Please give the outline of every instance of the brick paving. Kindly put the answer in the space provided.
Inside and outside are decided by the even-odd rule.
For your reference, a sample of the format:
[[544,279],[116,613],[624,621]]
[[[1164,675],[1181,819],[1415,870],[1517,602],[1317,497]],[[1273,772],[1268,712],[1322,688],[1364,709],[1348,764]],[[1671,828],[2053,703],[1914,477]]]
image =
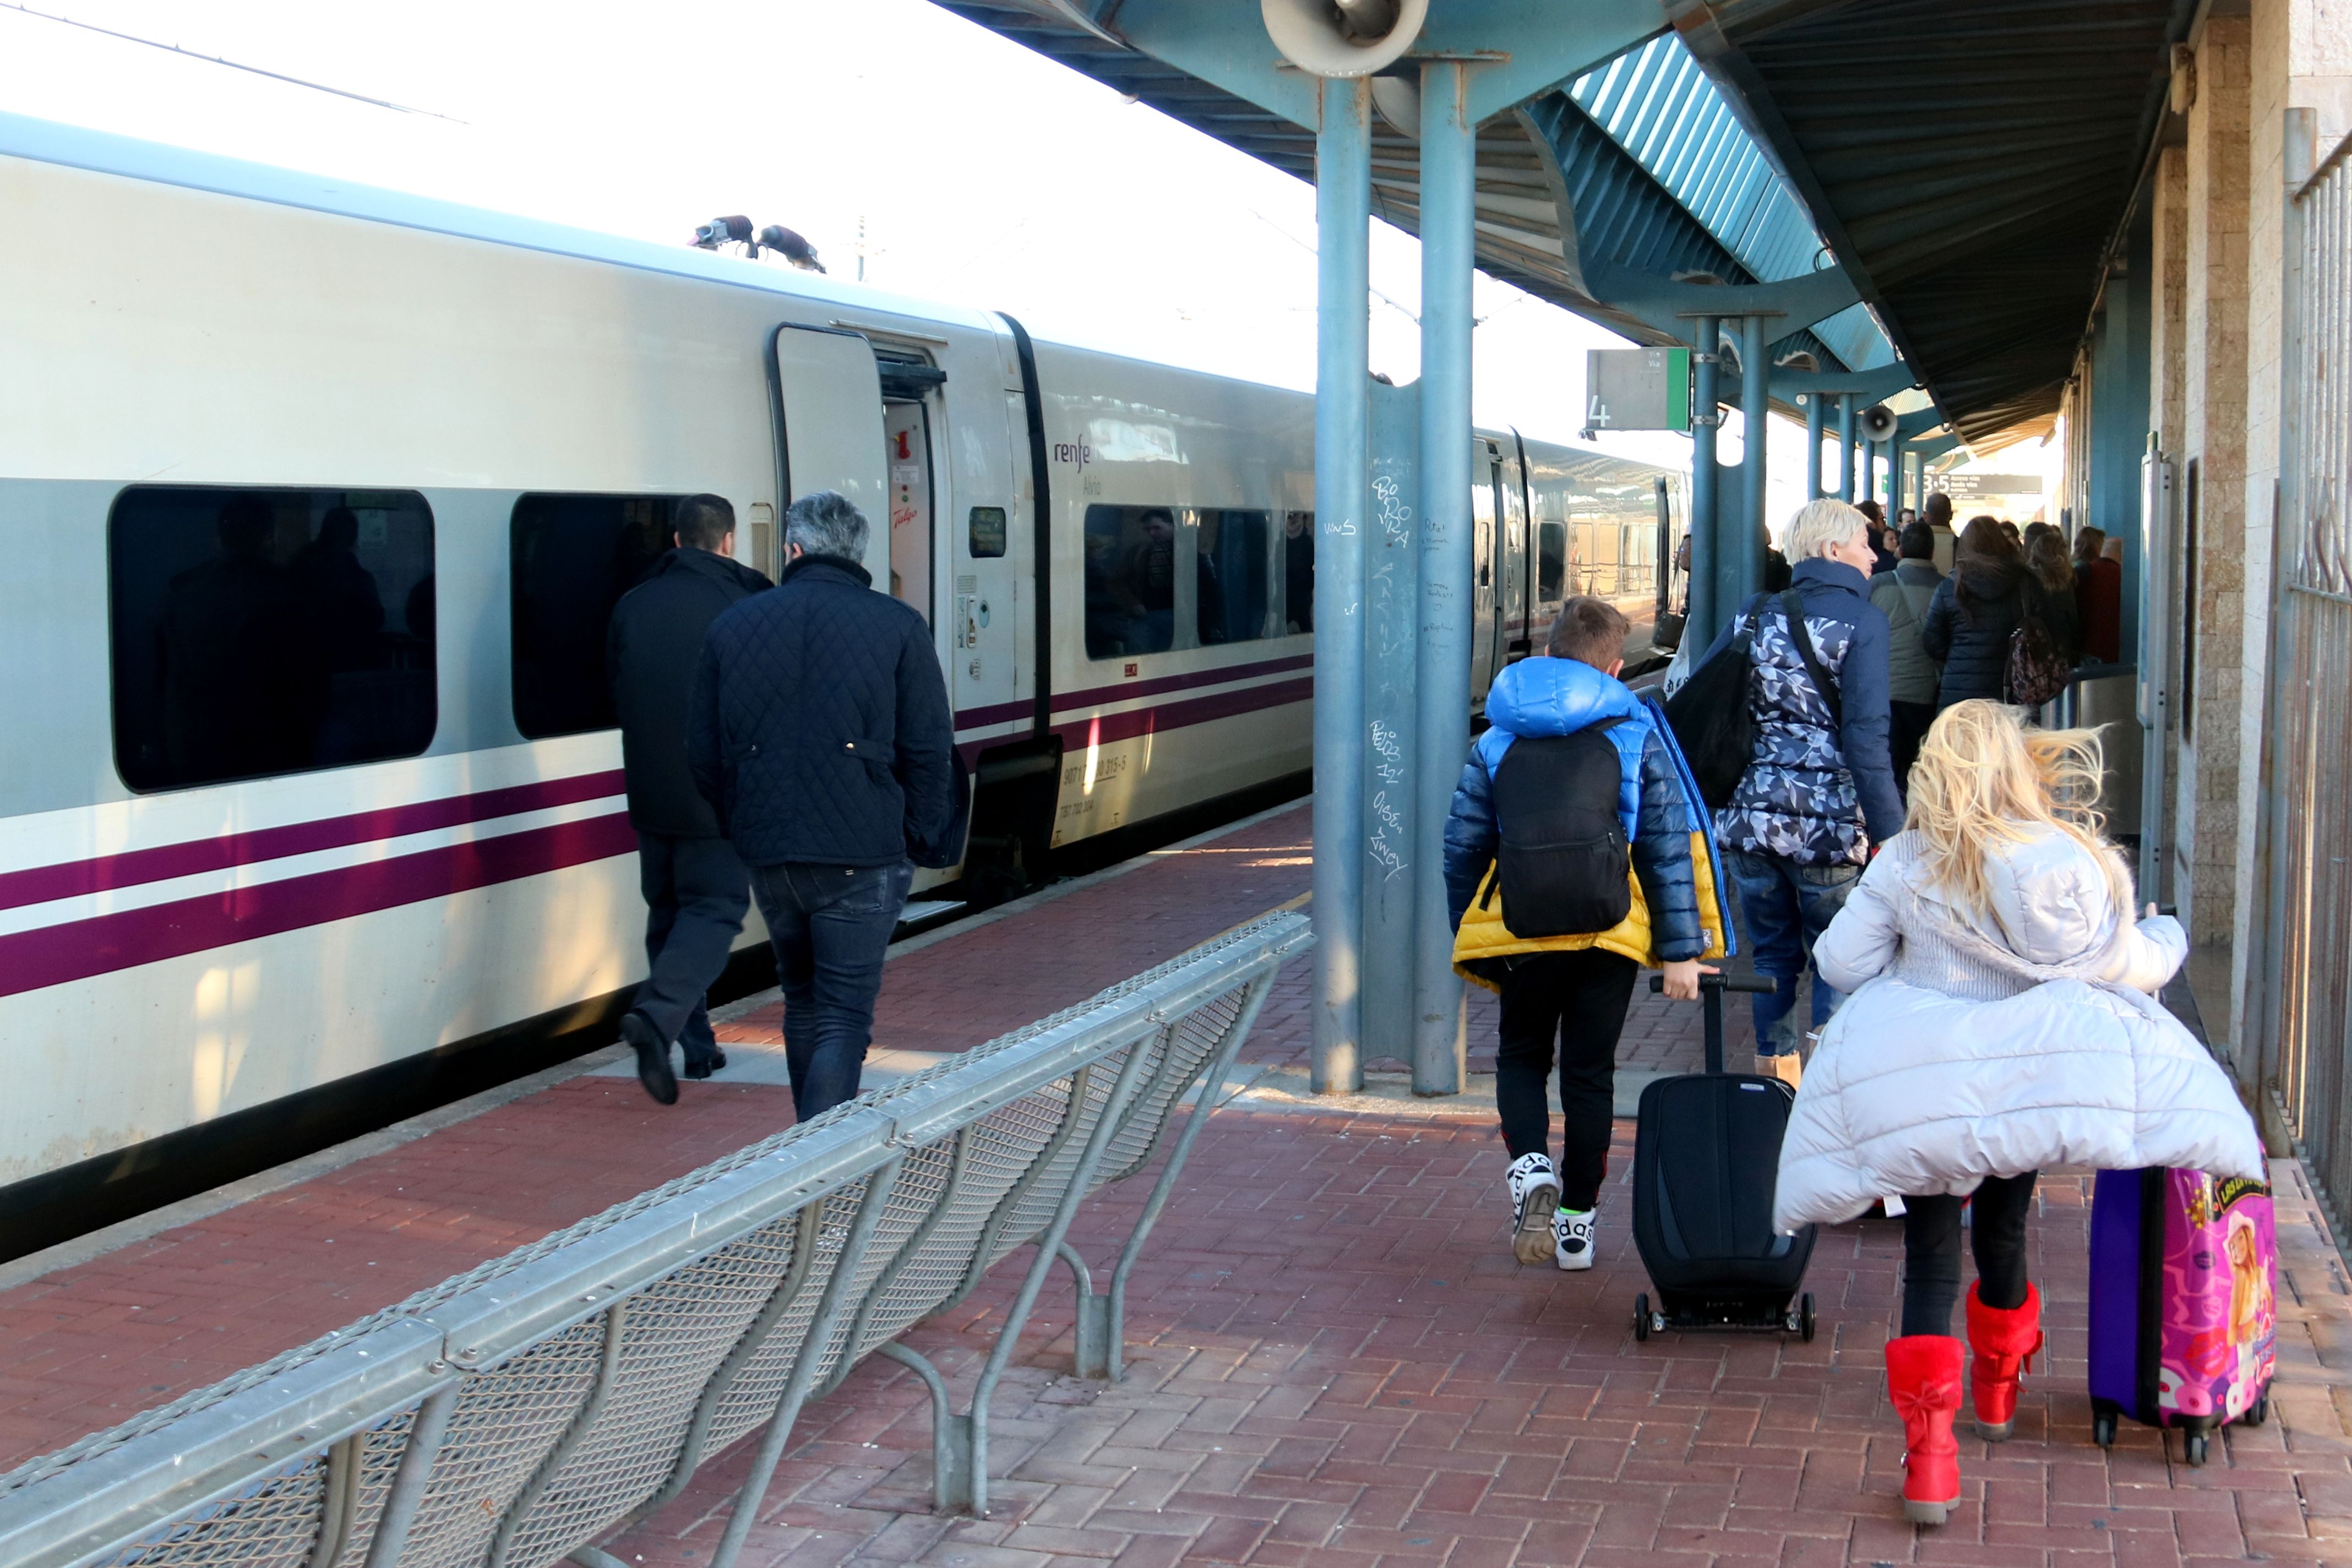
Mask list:
[[[2092,1446],[2084,1377],[2085,1176],[2047,1177],[2034,1229],[2035,1267],[2051,1300],[2052,1364],[2028,1385],[2016,1440],[1995,1448],[1964,1438],[1965,1501],[1948,1527],[1916,1534],[1899,1519],[1899,1429],[1885,1403],[1879,1355],[1898,1290],[1899,1226],[1869,1220],[1823,1234],[1811,1268],[1822,1336],[1631,1334],[1631,1299],[1644,1283],[1626,1231],[1630,1125],[1621,1121],[1598,1269],[1578,1276],[1510,1261],[1499,1142],[1488,1120],[1431,1103],[1393,1102],[1345,1113],[1234,1104],[1210,1121],[1129,1290],[1129,1376],[1110,1388],[1071,1378],[1066,1276],[1055,1277],[994,1402],[992,1518],[938,1519],[929,1511],[930,1414],[919,1383],[895,1364],[871,1362],[808,1409],[750,1540],[746,1568],[920,1563],[928,1568],[1170,1568],[1184,1561],[1305,1568],[1704,1565],[2317,1563],[2352,1562],[2352,1286],[2292,1163],[2281,1163],[2282,1370],[2270,1426],[2227,1435],[2207,1468],[2186,1468],[2150,1430],[2128,1426],[2111,1455]],[[691,1084],[678,1111],[653,1108],[628,1080],[581,1077],[311,1181],[0,1293],[0,1467],[267,1355],[762,1134],[789,1120],[786,1091],[763,1085]],[[894,959],[877,1037],[900,1049],[957,1048],[1025,1021],[1305,891],[1303,809]],[[682,1568],[706,1563],[750,1456],[749,1442],[715,1459],[672,1507],[604,1542],[626,1563]],[[908,1334],[964,1397],[1027,1261],[1017,1254],[964,1303]],[[1696,1063],[1696,1014],[1638,994],[1622,1062],[1659,1071]],[[1309,963],[1281,976],[1248,1054],[1270,1065],[1306,1059]],[[1115,1253],[1148,1191],[1148,1173],[1085,1208],[1072,1238],[1099,1267]],[[1473,1067],[1491,1066],[1492,1009],[1482,996],[1472,1009]],[[772,1029],[755,1010],[736,1038]],[[1750,1048],[1736,1009],[1730,1050]]]
[[[1205,1131],[1130,1292],[1129,1378],[1109,1388],[1069,1378],[1068,1312],[1057,1273],[994,1404],[992,1516],[977,1521],[931,1516],[929,1401],[903,1369],[870,1363],[807,1412],[747,1545],[746,1565],[919,1563],[932,1568],[1167,1568],[1182,1561],[1305,1568],[1737,1565],[2307,1563],[2352,1562],[2352,1443],[2344,1422],[2352,1314],[2341,1267],[2283,1162],[2282,1373],[2269,1426],[2229,1432],[2204,1469],[2189,1468],[2153,1430],[2127,1426],[2111,1454],[2093,1446],[2084,1378],[2086,1174],[2046,1178],[2033,1230],[2036,1272],[2050,1294],[2051,1364],[2029,1382],[2014,1440],[1997,1447],[1963,1436],[1964,1502],[1944,1530],[1916,1533],[1900,1519],[1900,1428],[1884,1401],[1880,1353],[1896,1302],[1900,1222],[1867,1220],[1822,1235],[1809,1281],[1822,1311],[1821,1336],[1671,1333],[1635,1342],[1629,1309],[1644,1281],[1626,1234],[1626,1122],[1603,1200],[1602,1265],[1583,1276],[1512,1263],[1493,1131],[1436,1108],[1346,1117],[1225,1110]],[[708,1561],[748,1461],[748,1444],[709,1467],[671,1508],[604,1543],[626,1563],[676,1568]],[[967,1391],[1016,1279],[1007,1265],[982,1295],[906,1336]],[[1134,1184],[1084,1212],[1073,1240],[1097,1262],[1114,1253],[1143,1195]]]

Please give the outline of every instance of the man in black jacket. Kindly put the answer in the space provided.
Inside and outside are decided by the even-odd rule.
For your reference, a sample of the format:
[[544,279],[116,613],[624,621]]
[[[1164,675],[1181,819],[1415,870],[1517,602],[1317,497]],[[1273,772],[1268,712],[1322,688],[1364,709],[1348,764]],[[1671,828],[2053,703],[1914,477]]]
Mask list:
[[787,1056],[798,1119],[806,1121],[857,1094],[887,946],[912,883],[911,857],[937,859],[955,816],[952,725],[941,672],[924,618],[911,606],[874,590],[865,566],[868,521],[844,496],[827,490],[796,500],[786,513],[787,562],[775,592],[734,606],[711,626],[693,687],[687,746],[696,784],[751,871],[752,889],[773,939],[784,996]]
[[706,990],[725,967],[749,903],[748,874],[696,785],[687,763],[685,708],[709,627],[730,605],[772,586],[764,575],[732,560],[734,516],[727,500],[706,493],[677,503],[673,518],[675,544],[619,602],[608,624],[607,663],[622,732],[630,819],[638,835],[642,893],[648,906],[646,942],[650,973],[620,1026],[623,1038],[636,1051],[640,1080],[656,1101],[675,1104],[679,1091],[668,1060],[671,1043],[682,1045],[686,1077],[703,1079],[726,1064],[707,1016]]

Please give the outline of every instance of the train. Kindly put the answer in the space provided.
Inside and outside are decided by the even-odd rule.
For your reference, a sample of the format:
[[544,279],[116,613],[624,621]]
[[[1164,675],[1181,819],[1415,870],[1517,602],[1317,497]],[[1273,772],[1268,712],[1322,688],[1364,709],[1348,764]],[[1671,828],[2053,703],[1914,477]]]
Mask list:
[[[0,659],[0,1252],[23,1251],[204,1184],[279,1163],[398,1110],[583,1049],[643,975],[642,913],[603,647],[611,605],[669,542],[669,509],[703,491],[733,503],[739,556],[773,576],[790,497],[837,489],[876,521],[869,570],[930,624],[975,790],[967,862],[919,886],[919,900],[987,902],[1036,883],[1071,847],[1307,774],[1313,680],[1313,403],[1306,395],[1035,340],[1015,321],[702,249],[634,241],[18,117],[0,116],[0,537],[8,561]],[[1498,430],[1473,437],[1479,625],[1473,689],[1533,647],[1568,595],[1602,592],[1627,606],[1642,659],[1685,524],[1683,475]]]

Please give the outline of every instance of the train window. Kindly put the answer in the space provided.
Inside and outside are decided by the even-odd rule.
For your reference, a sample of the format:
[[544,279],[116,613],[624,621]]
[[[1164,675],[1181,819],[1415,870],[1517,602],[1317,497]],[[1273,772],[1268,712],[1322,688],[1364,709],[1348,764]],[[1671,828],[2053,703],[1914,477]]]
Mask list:
[[518,730],[527,738],[539,739],[611,728],[616,723],[606,668],[606,627],[616,602],[673,543],[671,516],[678,497],[529,493],[517,500],[510,518],[510,626],[513,710]]
[[1293,510],[1285,512],[1283,550],[1284,621],[1286,635],[1311,633],[1314,628],[1314,570],[1315,530],[1314,512]]
[[969,555],[976,559],[1003,557],[1007,547],[1007,512],[1003,507],[972,507],[969,515]]
[[1096,505],[1087,508],[1084,532],[1087,647],[1089,658],[1105,659],[1164,651],[1174,646],[1177,529],[1176,513],[1171,508]]
[[412,491],[138,486],[122,491],[111,510],[108,541],[114,737],[118,772],[131,790],[158,791],[415,755],[431,742],[436,721],[434,646],[434,519],[425,498]]
[[1210,646],[1259,639],[1265,636],[1272,562],[1272,529],[1270,514],[1261,511],[1211,509],[1197,513],[1196,624],[1198,645]]
[[1540,524],[1538,542],[1538,598],[1547,603],[1559,600],[1564,596],[1567,568],[1567,529],[1563,522],[1545,521]]

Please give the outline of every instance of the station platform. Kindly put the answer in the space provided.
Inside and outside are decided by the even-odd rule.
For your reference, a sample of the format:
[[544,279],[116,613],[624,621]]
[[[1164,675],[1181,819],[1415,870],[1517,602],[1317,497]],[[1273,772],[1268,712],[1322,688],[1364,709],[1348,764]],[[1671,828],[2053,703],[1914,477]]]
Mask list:
[[[1472,994],[1473,1092],[1416,1100],[1396,1063],[1371,1063],[1363,1094],[1314,1100],[1306,1095],[1310,961],[1296,961],[1275,984],[1224,1100],[1199,1139],[1129,1289],[1127,1379],[1110,1387],[1070,1377],[1072,1303],[1056,1275],[994,1400],[994,1513],[981,1521],[932,1515],[930,1405],[904,1367],[872,1359],[803,1413],[742,1561],[814,1568],[859,1562],[960,1568],[1166,1568],[1183,1561],[1318,1568],[1932,1563],[2145,1565],[2352,1563],[2352,1285],[2297,1164],[2279,1162],[2281,1368],[2269,1426],[2230,1432],[2203,1469],[2137,1426],[2105,1454],[2093,1445],[2084,1378],[2087,1174],[2046,1175],[2033,1230],[2036,1270],[2050,1300],[2051,1363],[2029,1382],[2015,1440],[1995,1448],[1963,1436],[1964,1505],[1943,1531],[1916,1535],[1899,1514],[1900,1427],[1885,1404],[1880,1353],[1899,1290],[1900,1223],[1872,1219],[1823,1233],[1811,1265],[1821,1337],[1669,1333],[1635,1342],[1631,1303],[1646,1284],[1628,1231],[1631,1121],[1620,1120],[1596,1269],[1576,1276],[1513,1263],[1492,1102],[1493,1002]],[[728,1072],[656,1107],[614,1049],[0,1270],[0,1470],[240,1369],[772,1132],[792,1120],[772,996],[727,1010]],[[899,945],[886,972],[872,1077],[913,1069],[1028,1022],[1267,911],[1306,900],[1308,813],[1300,802]],[[666,1509],[601,1544],[632,1568],[707,1564],[752,1447],[738,1443]],[[974,1295],[905,1336],[965,1389],[1020,1279],[1002,1265]],[[1621,1117],[1645,1076],[1697,1066],[1697,1013],[1641,992],[1621,1055]],[[1071,1240],[1097,1259],[1131,1228],[1150,1184],[1130,1179],[1082,1206]],[[1730,1051],[1752,1049],[1736,1009]]]

